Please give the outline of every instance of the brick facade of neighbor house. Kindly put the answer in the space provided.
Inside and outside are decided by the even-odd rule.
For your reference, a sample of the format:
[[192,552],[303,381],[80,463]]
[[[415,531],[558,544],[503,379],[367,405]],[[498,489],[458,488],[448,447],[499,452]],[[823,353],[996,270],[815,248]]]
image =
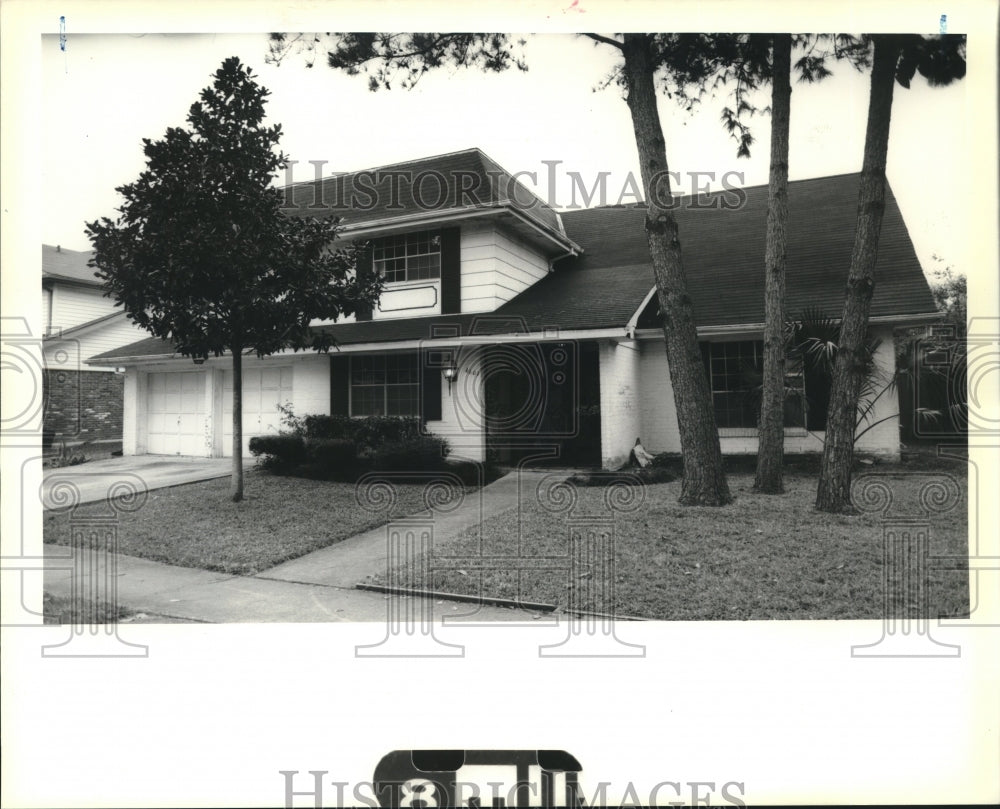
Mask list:
[[56,441],[80,442],[121,440],[123,425],[123,376],[112,372],[72,371],[68,370],[46,372],[44,383],[45,398],[44,431],[54,433]]

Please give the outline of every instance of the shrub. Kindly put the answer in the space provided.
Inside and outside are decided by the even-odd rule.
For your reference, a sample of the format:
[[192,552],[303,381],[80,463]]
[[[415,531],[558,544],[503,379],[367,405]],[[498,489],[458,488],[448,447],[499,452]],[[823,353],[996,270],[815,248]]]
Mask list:
[[258,462],[261,467],[274,470],[283,470],[291,468],[303,461],[306,456],[304,441],[300,435],[289,433],[283,433],[275,435],[255,436],[250,439],[249,446],[251,453],[258,458]]
[[354,479],[358,472],[357,455],[354,443],[350,440],[335,438],[310,438],[306,445],[306,452],[308,459],[308,468],[304,470],[314,477],[344,479]]
[[366,463],[372,469],[378,471],[435,471],[444,467],[446,455],[451,451],[447,441],[439,437],[429,436],[423,436],[406,440],[387,442],[366,452],[363,457]]
[[310,415],[301,420],[304,433],[308,438],[344,439],[352,441],[357,447],[374,449],[386,443],[407,441],[421,437],[421,420],[415,417],[384,417],[376,416],[357,418],[340,415]]
[[642,485],[671,482],[676,479],[676,475],[664,466],[653,465],[643,468],[623,468],[617,471],[603,470],[576,473],[567,480],[573,484],[581,487],[606,486],[623,483],[627,485]]

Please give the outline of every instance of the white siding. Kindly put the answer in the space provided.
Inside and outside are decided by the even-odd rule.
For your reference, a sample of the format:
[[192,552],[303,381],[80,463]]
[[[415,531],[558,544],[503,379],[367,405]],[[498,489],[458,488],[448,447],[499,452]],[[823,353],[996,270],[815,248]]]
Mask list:
[[489,223],[476,223],[462,226],[460,245],[461,265],[461,304],[462,312],[489,312],[495,310],[502,302],[496,293],[496,258],[495,227]]
[[442,419],[438,421],[428,421],[426,427],[432,433],[447,439],[451,447],[451,458],[481,461],[485,459],[484,408],[483,379],[479,352],[474,349],[467,349],[459,354],[457,365],[460,369],[458,378],[450,387],[442,374],[441,385]]
[[461,240],[462,312],[491,312],[548,274],[548,261],[544,256],[491,223],[477,223],[463,226]]
[[74,287],[58,284],[53,289],[51,332],[72,328],[117,311],[110,298],[105,298],[100,288],[90,288]]
[[548,272],[548,261],[543,255],[530,248],[498,228],[495,234],[498,297],[506,301],[543,278]]
[[150,335],[122,316],[115,318],[69,337],[49,339],[44,342],[44,351],[46,366],[50,368],[59,367],[75,370],[113,370],[113,364],[108,366],[92,366],[87,364],[86,360],[96,355],[146,338]]

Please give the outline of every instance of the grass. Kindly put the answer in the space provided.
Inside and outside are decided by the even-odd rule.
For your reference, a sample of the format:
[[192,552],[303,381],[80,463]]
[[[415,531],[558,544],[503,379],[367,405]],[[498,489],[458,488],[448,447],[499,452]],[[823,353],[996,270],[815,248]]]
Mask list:
[[123,606],[115,606],[102,600],[90,601],[83,605],[67,597],[54,596],[47,592],[43,592],[43,623],[49,625],[71,624],[75,625],[116,623],[127,619],[133,615],[133,611]]
[[[533,501],[486,521],[480,528],[437,543],[427,576],[420,576],[418,564],[396,570],[395,584],[441,591],[512,598],[569,607],[573,593],[578,608],[665,620],[868,619],[883,617],[883,517],[877,514],[831,515],[815,511],[816,474],[807,468],[786,471],[786,494],[775,496],[753,494],[753,469],[736,463],[728,478],[737,500],[727,508],[678,507],[680,481],[645,486],[645,503],[637,510],[614,515],[616,572],[611,602],[594,595],[594,583],[601,578],[599,567],[584,568],[572,581],[565,570],[544,570],[545,556],[561,565],[567,555],[568,535],[575,520],[586,527],[588,516],[606,520],[605,489],[577,487],[575,507],[569,512],[554,512]],[[949,571],[930,563],[925,603],[894,601],[889,610],[895,615],[964,617],[969,613],[966,469],[962,463],[935,460],[934,475],[957,480],[960,500],[949,512],[931,517],[930,555],[959,557]],[[884,464],[859,469],[854,478],[876,473],[892,492],[895,514],[920,514],[919,491],[929,478],[911,473],[928,470],[926,459],[918,465]],[[476,570],[481,538],[484,556],[507,557]],[[522,537],[520,575],[509,557],[518,556],[518,537]]]
[[[394,484],[395,502],[370,511],[358,504],[353,484],[274,476],[256,469],[245,472],[245,500],[237,504],[228,499],[229,478],[151,491],[144,506],[133,513],[122,513],[118,519],[118,552],[155,561],[236,575],[251,575],[387,522],[391,518],[425,509],[422,484]],[[44,542],[70,545],[72,521],[109,515],[110,509],[104,502],[80,506],[72,513],[46,512],[44,520]]]

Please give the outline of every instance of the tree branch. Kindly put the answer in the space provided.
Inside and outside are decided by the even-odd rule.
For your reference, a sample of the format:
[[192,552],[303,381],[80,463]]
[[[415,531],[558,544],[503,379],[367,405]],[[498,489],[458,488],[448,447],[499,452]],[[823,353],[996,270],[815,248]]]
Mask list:
[[596,42],[610,45],[622,51],[624,47],[622,43],[609,37],[593,33],[583,33],[584,36],[593,40]]

